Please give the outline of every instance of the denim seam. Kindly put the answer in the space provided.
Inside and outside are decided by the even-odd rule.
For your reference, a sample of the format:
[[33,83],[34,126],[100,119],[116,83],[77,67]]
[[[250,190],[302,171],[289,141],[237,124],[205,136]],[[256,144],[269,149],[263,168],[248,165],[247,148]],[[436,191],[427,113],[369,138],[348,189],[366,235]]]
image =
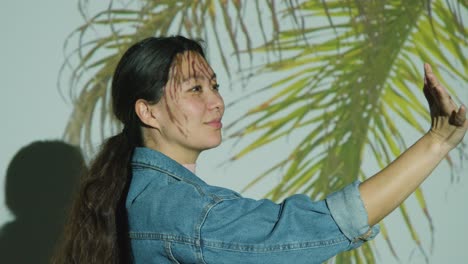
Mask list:
[[203,241],[201,237],[201,231],[202,227],[204,224],[208,215],[212,208],[222,200],[218,197],[214,195],[213,194],[214,201],[211,202],[206,205],[203,209],[203,211],[201,215],[200,224],[196,227],[195,234],[197,234],[200,244],[199,242],[197,246],[199,254],[199,259],[202,263],[206,263],[204,260],[202,248]]
[[141,240],[155,240],[168,241],[181,243],[191,245],[196,245],[196,242],[194,238],[182,236],[178,235],[166,234],[151,232],[129,232],[129,237],[130,239]]
[[148,182],[139,192],[139,193],[135,195],[131,201],[131,205],[132,204],[137,200],[139,196],[143,194],[147,188],[151,185],[151,182]]
[[168,171],[155,166],[150,165],[136,162],[132,162],[132,165],[136,165],[140,167],[152,169],[163,173],[175,178],[181,181],[186,182],[194,186],[200,194],[206,195],[206,194],[203,190],[198,184],[194,182],[181,177],[175,174]]
[[[309,241],[290,243],[270,245],[271,246],[261,246],[252,244],[236,243],[229,243],[221,241],[211,240],[201,240],[201,246],[203,246],[211,248],[215,248],[233,251],[246,252],[272,252],[281,251],[298,250],[310,248],[314,248],[325,247],[334,245],[339,244],[343,242],[349,242],[348,238],[343,235],[339,238],[332,239],[321,241]],[[230,199],[216,199],[215,203],[211,203],[204,208],[207,209],[204,219],[200,226],[200,239],[201,237],[201,227],[203,224],[211,209],[223,201],[230,200],[234,200],[239,198],[234,198]]]
[[155,166],[137,162],[132,162],[132,165],[135,165],[134,168],[146,168],[155,170],[171,176],[181,181],[185,182],[194,186],[200,194],[210,197],[216,201],[227,200],[229,200],[241,198],[241,196],[237,195],[224,196],[220,196],[215,194],[210,193],[206,193],[200,185],[194,182],[181,177],[168,171]]
[[314,241],[280,244],[268,246],[261,246],[252,244],[232,243],[228,243],[220,241],[210,240],[203,240],[205,239],[198,240],[194,238],[187,237],[176,235],[164,234],[149,232],[130,232],[128,236],[132,239],[143,240],[158,240],[167,241],[186,244],[198,247],[205,247],[221,249],[233,251],[246,252],[270,252],[294,250],[323,247],[335,245],[344,242],[349,242],[349,240],[344,236],[338,239],[332,239],[324,241]]
[[171,242],[169,241],[165,241],[165,245],[164,245],[166,253],[171,261],[171,262],[176,264],[180,264],[174,256],[171,249]]
[[319,248],[331,246],[339,244],[344,242],[349,243],[349,241],[344,235],[342,238],[336,239],[332,239],[324,241],[311,241],[281,244],[272,245],[268,246],[269,245],[262,246],[250,244],[233,243],[229,243],[218,241],[207,241],[203,240],[203,246],[211,248],[220,249],[231,251],[242,252],[263,253],[280,252],[287,251],[300,250],[314,248]]

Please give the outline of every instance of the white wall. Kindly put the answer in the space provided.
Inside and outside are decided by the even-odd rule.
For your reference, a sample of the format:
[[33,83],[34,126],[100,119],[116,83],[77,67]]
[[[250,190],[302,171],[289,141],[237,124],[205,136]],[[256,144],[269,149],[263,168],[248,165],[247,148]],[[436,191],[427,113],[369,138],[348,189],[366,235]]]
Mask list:
[[[0,10],[0,26],[2,34],[0,45],[0,69],[2,84],[0,99],[1,138],[0,143],[0,225],[12,218],[4,204],[4,177],[10,160],[20,148],[36,140],[60,139],[72,106],[61,98],[56,87],[57,75],[64,58],[62,46],[66,36],[82,22],[75,2],[55,0],[39,1],[23,1],[6,1]],[[429,258],[432,263],[459,263],[468,258],[465,241],[468,236],[468,208],[466,204],[468,200],[468,183],[465,160],[464,171],[457,182],[451,183],[449,179],[450,173],[445,163],[441,165],[423,185],[424,190],[435,227],[435,247]],[[260,164],[264,167],[274,159],[275,150],[281,150],[282,146],[277,146],[272,149],[259,151],[247,159],[221,166],[217,166],[232,154],[232,141],[203,155],[198,164],[198,172],[207,182],[239,190],[257,174],[251,169]],[[425,263],[421,254],[414,245],[398,213],[394,213],[387,218],[386,223],[391,233],[393,243],[398,252],[402,263]],[[430,235],[427,231],[427,223],[418,212],[412,222],[418,227],[423,245],[428,249],[430,244]],[[396,263],[396,260],[391,257],[381,236],[376,239],[380,255],[379,263]],[[233,109],[228,109],[224,121],[228,123],[254,103],[247,101]],[[242,91],[230,91],[225,77],[220,77],[223,88],[222,93],[228,102],[239,97]],[[410,197],[410,210],[419,210],[414,199]],[[468,89],[464,89],[463,94],[458,95],[468,104]],[[249,192],[249,196],[260,197],[261,193]],[[408,137],[415,141],[417,136],[409,134]],[[424,100],[422,95],[419,95],[420,100]],[[252,87],[259,87],[251,83]],[[464,143],[468,143],[466,137]]]

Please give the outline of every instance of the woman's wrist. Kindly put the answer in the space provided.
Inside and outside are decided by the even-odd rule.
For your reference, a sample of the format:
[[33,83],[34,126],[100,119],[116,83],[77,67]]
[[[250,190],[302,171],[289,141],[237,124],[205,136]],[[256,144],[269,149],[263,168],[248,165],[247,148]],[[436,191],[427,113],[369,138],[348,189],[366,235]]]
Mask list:
[[443,156],[447,155],[450,151],[456,147],[456,145],[451,144],[441,135],[435,131],[431,129],[423,136],[426,140],[428,143],[428,151],[430,151],[433,153],[437,153],[442,156]]

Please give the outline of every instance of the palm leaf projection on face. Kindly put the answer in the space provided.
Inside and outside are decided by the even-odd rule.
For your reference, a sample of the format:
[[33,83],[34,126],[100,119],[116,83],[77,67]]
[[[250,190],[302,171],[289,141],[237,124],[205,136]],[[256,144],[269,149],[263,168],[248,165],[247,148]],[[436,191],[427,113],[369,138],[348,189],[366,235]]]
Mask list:
[[160,102],[168,116],[168,120],[171,124],[176,126],[178,132],[185,138],[193,137],[194,138],[214,138],[212,142],[205,144],[208,148],[218,145],[221,139],[220,128],[221,130],[221,119],[224,112],[224,103],[218,91],[218,85],[216,79],[216,75],[213,70],[207,62],[199,53],[191,51],[186,52],[176,55],[170,68],[168,81],[164,88],[164,95]]

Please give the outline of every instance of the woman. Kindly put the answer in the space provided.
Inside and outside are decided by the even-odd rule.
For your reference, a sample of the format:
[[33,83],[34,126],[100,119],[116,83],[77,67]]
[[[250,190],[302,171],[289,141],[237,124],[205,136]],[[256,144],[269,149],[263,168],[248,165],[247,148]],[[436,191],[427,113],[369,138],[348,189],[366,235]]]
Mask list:
[[107,141],[93,163],[89,173],[83,180],[81,191],[75,203],[66,234],[64,247],[56,261],[62,263],[229,263],[320,263],[342,251],[353,249],[378,234],[377,223],[394,209],[415,190],[447,153],[461,141],[468,127],[465,106],[458,108],[433,74],[429,65],[425,65],[424,92],[430,106],[432,125],[430,131],[386,168],[361,184],[356,182],[318,202],[314,202],[304,195],[294,195],[278,205],[270,201],[247,199],[230,190],[208,185],[195,175],[194,167],[200,152],[220,145],[224,103],[219,93],[215,73],[205,60],[203,50],[197,42],[179,36],[164,38],[148,38],[134,45],[124,54],[115,71],[112,86],[114,113],[124,126],[123,131]]

